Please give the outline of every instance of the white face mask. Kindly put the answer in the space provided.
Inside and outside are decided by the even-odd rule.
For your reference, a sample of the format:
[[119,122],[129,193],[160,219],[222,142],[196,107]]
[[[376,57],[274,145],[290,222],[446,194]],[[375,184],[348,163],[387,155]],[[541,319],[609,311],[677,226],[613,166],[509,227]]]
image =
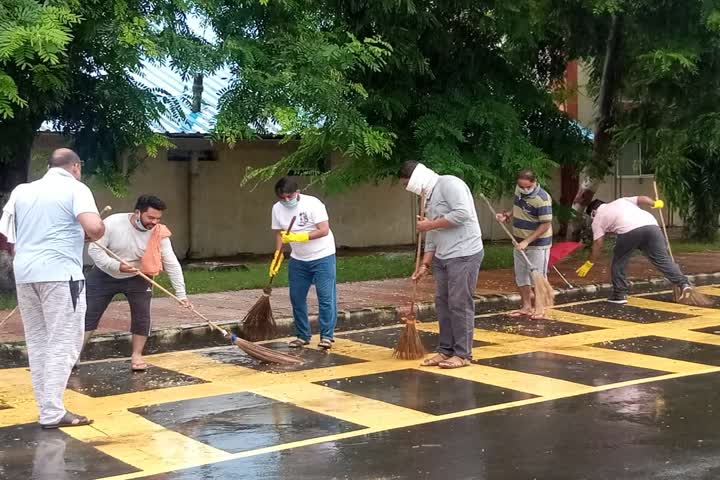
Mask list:
[[145,231],[149,231],[151,229],[146,228],[142,221],[139,215],[135,215],[135,225],[138,230],[145,232]]
[[528,188],[523,188],[519,186],[516,186],[516,195],[529,195],[534,191],[536,187],[535,186]]
[[439,175],[422,164],[418,164],[414,170],[408,183],[406,190],[417,195],[422,195],[424,192],[427,196],[432,191],[439,178]]

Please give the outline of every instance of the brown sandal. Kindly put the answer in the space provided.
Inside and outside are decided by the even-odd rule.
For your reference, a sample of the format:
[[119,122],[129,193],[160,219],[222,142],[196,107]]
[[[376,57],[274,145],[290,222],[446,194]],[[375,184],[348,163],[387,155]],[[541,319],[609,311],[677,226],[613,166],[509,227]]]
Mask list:
[[465,367],[470,365],[471,363],[469,359],[463,358],[456,356],[450,358],[439,363],[438,366],[443,369],[453,369]]
[[428,359],[423,360],[421,366],[429,367],[438,366],[442,362],[447,360],[452,357],[441,353],[439,353],[434,356]]

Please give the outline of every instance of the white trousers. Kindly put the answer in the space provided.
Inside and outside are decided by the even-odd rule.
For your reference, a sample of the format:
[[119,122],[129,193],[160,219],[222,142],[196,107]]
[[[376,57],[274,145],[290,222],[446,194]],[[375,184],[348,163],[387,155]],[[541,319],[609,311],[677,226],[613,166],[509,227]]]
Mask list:
[[39,422],[44,425],[58,423],[66,413],[64,406],[63,397],[72,368],[79,357],[82,348],[86,305],[84,280],[65,282],[45,282],[22,284],[16,285],[19,310],[23,323],[35,398],[39,409]]

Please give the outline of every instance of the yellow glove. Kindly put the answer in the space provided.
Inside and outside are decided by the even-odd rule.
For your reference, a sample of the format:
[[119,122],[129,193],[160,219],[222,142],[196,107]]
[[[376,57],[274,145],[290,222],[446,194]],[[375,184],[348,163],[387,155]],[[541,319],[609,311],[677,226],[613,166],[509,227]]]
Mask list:
[[284,259],[284,254],[281,250],[276,250],[272,261],[270,265],[269,272],[269,276],[272,277],[276,276],[279,271],[281,266]]
[[665,205],[663,200],[657,199],[654,203],[652,207],[654,209],[660,209],[664,208],[664,204]]
[[301,232],[295,233],[291,232],[281,231],[281,235],[283,244],[286,244],[292,242],[305,242],[309,241],[309,232]]
[[582,278],[585,277],[594,265],[591,261],[588,260],[580,267],[576,270],[577,275]]

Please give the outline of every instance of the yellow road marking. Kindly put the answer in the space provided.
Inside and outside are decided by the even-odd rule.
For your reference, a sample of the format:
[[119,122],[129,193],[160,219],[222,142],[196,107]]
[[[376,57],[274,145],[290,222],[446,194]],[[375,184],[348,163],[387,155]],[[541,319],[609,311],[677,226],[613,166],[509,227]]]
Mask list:
[[548,397],[557,395],[570,396],[586,390],[586,386],[558,379],[527,373],[481,365],[474,365],[458,369],[443,369],[437,368],[429,370],[433,373],[492,385],[500,387]]
[[204,444],[189,437],[165,428],[129,411],[116,411],[104,415],[99,412],[89,412],[94,421],[92,426],[63,429],[66,433],[77,439],[88,443],[104,453],[141,470],[160,468],[164,470],[171,470],[184,463],[212,463],[232,458],[231,454]]
[[360,425],[370,427],[383,427],[387,429],[414,423],[425,420],[433,416],[410,408],[406,408],[318,385],[305,383],[297,385],[290,389],[285,385],[277,385],[254,389],[254,393],[280,401],[293,404],[300,407]]

